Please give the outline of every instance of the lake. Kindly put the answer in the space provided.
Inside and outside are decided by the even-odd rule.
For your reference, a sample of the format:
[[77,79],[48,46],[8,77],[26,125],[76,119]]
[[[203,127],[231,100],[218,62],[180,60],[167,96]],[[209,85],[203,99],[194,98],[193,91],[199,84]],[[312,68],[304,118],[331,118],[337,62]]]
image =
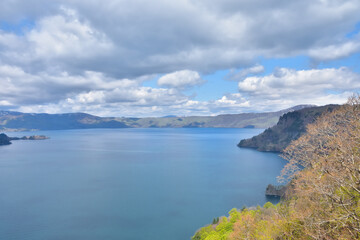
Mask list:
[[197,229],[212,222],[213,218],[227,214],[233,207],[240,208],[246,206],[263,205],[267,200],[264,194],[266,187],[269,183],[276,183],[276,179],[285,163],[276,153],[261,153],[251,149],[241,149],[236,146],[240,139],[247,138],[262,132],[262,129],[222,129],[182,128],[180,129],[97,129],[9,133],[8,136],[17,136],[41,134],[48,135],[52,139],[37,141],[13,141],[12,145],[0,147],[0,239],[12,240],[94,240],[111,240],[115,239],[132,240],[146,239],[153,240],[179,240],[190,239]]

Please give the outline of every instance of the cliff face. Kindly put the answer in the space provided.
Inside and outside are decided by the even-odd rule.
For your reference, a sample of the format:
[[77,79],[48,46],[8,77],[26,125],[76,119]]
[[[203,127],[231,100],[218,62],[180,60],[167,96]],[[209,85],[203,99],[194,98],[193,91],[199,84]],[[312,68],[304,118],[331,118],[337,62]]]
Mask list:
[[259,151],[280,152],[284,150],[290,143],[292,141],[298,138],[306,132],[306,126],[311,123],[312,123],[321,115],[326,112],[330,112],[334,109],[340,106],[336,105],[325,105],[327,106],[306,108],[299,110],[287,113],[280,117],[278,123],[274,126],[265,130],[264,132],[250,139],[245,139],[240,141],[238,145],[239,147],[254,148]]
[[281,186],[275,186],[271,184],[269,184],[266,189],[265,195],[268,196],[284,197],[285,195],[286,189],[287,191],[287,187],[283,185]]
[[11,144],[10,140],[8,136],[2,133],[0,135],[0,145],[7,145]]

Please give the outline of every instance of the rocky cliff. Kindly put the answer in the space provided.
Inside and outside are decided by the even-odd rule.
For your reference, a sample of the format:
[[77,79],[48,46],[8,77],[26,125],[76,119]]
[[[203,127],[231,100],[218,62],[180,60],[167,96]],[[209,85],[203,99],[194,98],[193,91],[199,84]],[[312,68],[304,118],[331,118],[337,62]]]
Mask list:
[[238,145],[240,147],[253,148],[259,151],[282,152],[290,143],[290,142],[298,138],[306,132],[306,126],[311,123],[312,123],[321,115],[326,112],[329,112],[338,107],[338,105],[326,105],[326,106],[306,108],[291,112],[287,113],[280,117],[278,123],[274,126],[265,130],[264,132],[250,139],[245,139],[240,141]]
[[284,197],[286,192],[287,186],[283,185],[277,186],[275,186],[271,184],[269,184],[266,189],[265,194],[267,196],[273,196],[280,197]]

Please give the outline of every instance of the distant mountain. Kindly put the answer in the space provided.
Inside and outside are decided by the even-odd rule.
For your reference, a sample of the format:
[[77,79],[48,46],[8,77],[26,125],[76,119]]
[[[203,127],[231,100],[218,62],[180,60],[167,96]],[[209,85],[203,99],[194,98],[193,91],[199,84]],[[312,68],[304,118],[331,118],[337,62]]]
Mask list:
[[280,116],[285,113],[312,106],[308,105],[300,105],[291,108],[275,112],[255,113],[230,114],[214,116],[199,116],[179,117],[173,116],[154,118],[125,118],[103,117],[94,116],[89,114],[81,113],[53,114],[42,114],[26,113],[7,111],[0,111],[0,129],[7,130],[15,129],[30,130],[50,130],[73,129],[96,128],[207,128],[267,128],[276,124]]
[[311,123],[312,123],[322,114],[326,112],[330,112],[334,109],[339,107],[339,105],[325,105],[327,106],[304,108],[295,111],[289,112],[280,117],[279,121],[276,125],[272,127],[267,129],[262,133],[249,139],[240,140],[239,147],[253,148],[260,151],[264,151],[281,152],[288,146],[291,141],[296,139],[306,132],[306,126]]
[[285,113],[308,107],[312,107],[314,105],[301,105],[279,111],[275,112],[255,113],[227,114],[215,116],[200,116],[178,117],[147,118],[128,119],[128,118],[122,119],[127,126],[132,127],[159,128],[228,128],[267,128],[276,124],[280,116],[281,116]]
[[54,114],[41,114],[25,113],[6,111],[0,111],[0,126],[4,129],[26,129],[30,130],[34,129],[43,130],[52,130],[71,129],[94,128],[121,128],[128,127],[123,123],[118,121],[113,118],[103,118],[83,113]]

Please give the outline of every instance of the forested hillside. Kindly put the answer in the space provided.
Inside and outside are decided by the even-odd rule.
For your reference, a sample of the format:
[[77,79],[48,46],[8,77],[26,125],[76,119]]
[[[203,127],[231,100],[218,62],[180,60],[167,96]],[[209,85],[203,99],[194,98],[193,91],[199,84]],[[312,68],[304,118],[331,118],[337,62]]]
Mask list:
[[219,239],[324,239],[330,240],[345,239],[360,239],[360,173],[359,169],[360,163],[360,97],[352,97],[347,104],[337,108],[321,116],[312,124],[308,125],[307,132],[288,146],[282,155],[288,162],[282,172],[281,179],[290,179],[290,185],[287,195],[288,197],[275,206],[269,203],[255,209],[231,210],[228,217],[223,217],[197,232],[192,239],[202,240]]
[[262,133],[249,139],[244,139],[239,142],[238,146],[241,147],[253,148],[259,151],[265,151],[280,152],[284,150],[292,141],[297,139],[306,132],[306,126],[311,123],[312,123],[320,116],[324,113],[333,111],[336,108],[340,106],[336,105],[325,105],[327,106],[305,108],[287,113],[280,117],[279,121],[276,125],[272,127],[267,129]]

